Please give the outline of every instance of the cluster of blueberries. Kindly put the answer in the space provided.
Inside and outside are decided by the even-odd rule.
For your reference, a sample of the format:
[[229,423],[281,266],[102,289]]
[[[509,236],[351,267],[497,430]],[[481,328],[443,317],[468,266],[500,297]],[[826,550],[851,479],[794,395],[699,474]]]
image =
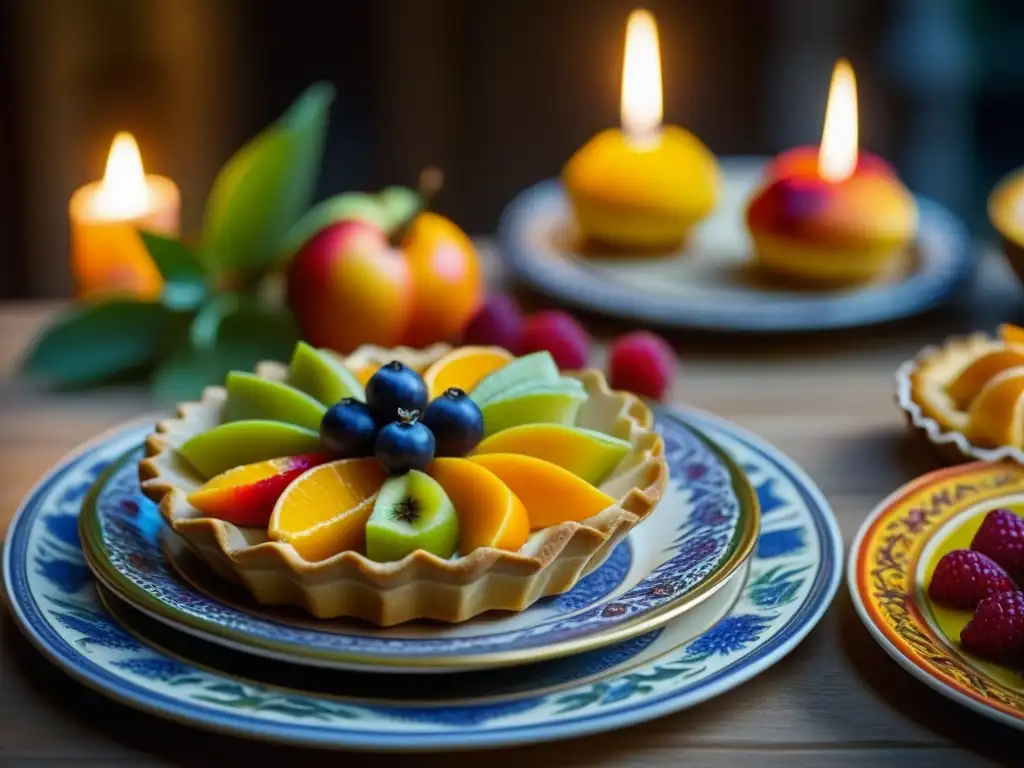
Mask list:
[[321,423],[321,439],[325,449],[338,458],[354,458],[375,455],[385,470],[392,474],[401,474],[410,470],[422,470],[437,456],[464,456],[482,440],[484,429],[483,415],[476,403],[462,389],[450,388],[430,402],[426,384],[417,372],[397,361],[392,361],[377,370],[366,384],[366,403],[354,398],[345,398],[328,409]]

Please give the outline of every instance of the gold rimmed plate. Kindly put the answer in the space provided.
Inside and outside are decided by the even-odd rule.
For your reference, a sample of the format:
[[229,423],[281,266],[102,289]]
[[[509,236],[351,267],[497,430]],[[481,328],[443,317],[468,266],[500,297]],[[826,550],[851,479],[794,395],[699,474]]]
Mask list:
[[81,542],[88,564],[103,585],[144,614],[208,641],[274,659],[322,667],[399,672],[445,672],[518,664],[582,652],[651,631],[691,610],[718,590],[750,555],[759,530],[757,497],[740,468],[710,440],[675,416],[663,411],[657,417],[674,475],[659,507],[619,545],[599,568],[566,593],[542,600],[524,612],[492,612],[457,625],[418,621],[385,629],[354,620],[315,620],[291,608],[258,606],[244,591],[224,581],[200,564],[163,523],[156,507],[140,493],[135,467],[141,449],[132,446],[106,473],[86,498],[80,523]]

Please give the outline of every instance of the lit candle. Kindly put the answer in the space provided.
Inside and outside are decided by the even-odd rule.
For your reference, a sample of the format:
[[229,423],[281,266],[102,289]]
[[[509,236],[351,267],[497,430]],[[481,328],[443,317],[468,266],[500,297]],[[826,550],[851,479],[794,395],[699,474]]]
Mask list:
[[156,298],[162,289],[162,280],[138,233],[140,228],[175,237],[179,230],[180,195],[176,184],[164,177],[145,174],[137,144],[131,134],[121,132],[113,139],[102,181],[87,184],[74,192],[69,203],[71,262],[79,299],[100,294],[120,293],[146,298]]
[[777,278],[814,287],[842,287],[866,283],[884,274],[896,261],[916,234],[918,215],[915,201],[890,165],[878,157],[858,150],[858,107],[855,76],[849,62],[841,59],[835,65],[828,97],[820,147],[798,147],[776,157],[766,169],[764,185],[753,196],[747,210],[747,224],[753,243],[756,262],[762,270]]
[[639,251],[661,251],[679,248],[693,226],[711,212],[716,202],[719,172],[713,155],[694,135],[680,127],[662,124],[662,83],[658,31],[652,14],[639,10],[630,15],[627,26],[620,100],[621,129],[603,130],[579,149],[567,163],[561,175],[582,235],[591,243]]

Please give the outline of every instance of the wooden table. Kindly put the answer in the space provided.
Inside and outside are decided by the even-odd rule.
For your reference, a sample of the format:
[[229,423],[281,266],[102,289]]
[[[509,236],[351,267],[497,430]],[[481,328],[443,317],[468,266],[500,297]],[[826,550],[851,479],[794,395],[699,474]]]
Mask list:
[[[823,621],[791,655],[750,682],[699,707],[631,728],[574,741],[481,754],[373,757],[373,766],[494,766],[783,766],[787,768],[900,765],[907,761],[931,766],[1024,765],[1024,737],[943,699],[905,673],[871,639],[855,615],[844,585]],[[1019,287],[999,260],[988,256],[972,294],[939,313],[900,324],[851,333],[780,339],[751,339],[674,335],[685,362],[671,400],[689,402],[731,419],[766,438],[802,465],[828,496],[848,543],[873,506],[905,481],[937,465],[931,455],[906,440],[902,419],[893,402],[893,370],[921,346],[950,334],[1019,318]],[[333,765],[355,757],[271,747],[186,729],[117,705],[73,682],[47,663],[19,634],[4,609],[0,607],[0,763],[8,765],[215,763],[227,755],[247,760],[267,757],[297,765]],[[0,304],[0,532],[5,532],[16,506],[35,480],[68,450],[103,429],[152,409],[144,393],[133,389],[61,396],[32,392],[13,379],[16,361],[28,340],[57,307],[53,305]],[[623,328],[608,321],[587,318],[597,337],[605,338]]]

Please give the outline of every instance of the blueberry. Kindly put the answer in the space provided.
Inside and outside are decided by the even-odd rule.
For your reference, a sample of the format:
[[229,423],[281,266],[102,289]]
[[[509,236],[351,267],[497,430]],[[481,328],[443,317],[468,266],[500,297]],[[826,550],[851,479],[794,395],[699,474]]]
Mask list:
[[436,456],[465,456],[483,439],[484,423],[482,412],[475,402],[460,388],[450,388],[430,403],[423,415],[422,422],[433,432],[436,442]]
[[420,375],[398,361],[392,361],[378,369],[368,381],[365,389],[367,401],[371,412],[379,425],[384,426],[399,419],[398,409],[423,413],[428,401],[428,390]]
[[345,398],[328,409],[321,422],[320,431],[322,444],[327,451],[339,458],[352,458],[372,455],[378,431],[377,425],[367,405],[353,398]]
[[379,430],[375,445],[375,454],[382,467],[391,474],[401,474],[410,470],[423,470],[433,460],[435,452],[435,438],[430,429],[418,420],[419,411],[407,411],[403,408],[399,413],[400,420],[386,425]]

